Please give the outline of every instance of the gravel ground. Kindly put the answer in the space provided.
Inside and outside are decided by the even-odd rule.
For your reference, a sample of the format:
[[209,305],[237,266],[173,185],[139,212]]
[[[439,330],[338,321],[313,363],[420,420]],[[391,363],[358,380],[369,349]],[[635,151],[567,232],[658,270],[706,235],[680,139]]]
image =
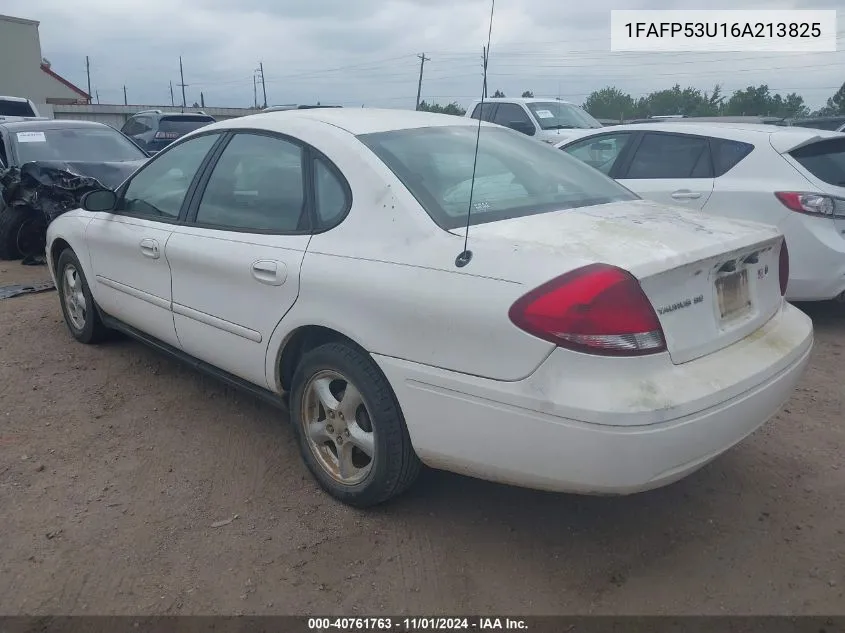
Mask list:
[[[345,508],[321,493],[300,461],[284,414],[125,339],[93,347],[73,343],[62,322],[55,291],[0,301],[0,517],[0,614],[405,614],[462,613],[577,614],[810,614],[842,612],[845,601],[845,502],[845,417],[843,411],[845,312],[831,305],[801,306],[814,316],[817,339],[811,365],[798,391],[772,423],[700,472],[668,488],[626,498],[590,498],[543,493],[486,483],[442,472],[425,471],[413,490],[396,502],[368,513]],[[46,279],[46,268],[0,264],[0,284]]]

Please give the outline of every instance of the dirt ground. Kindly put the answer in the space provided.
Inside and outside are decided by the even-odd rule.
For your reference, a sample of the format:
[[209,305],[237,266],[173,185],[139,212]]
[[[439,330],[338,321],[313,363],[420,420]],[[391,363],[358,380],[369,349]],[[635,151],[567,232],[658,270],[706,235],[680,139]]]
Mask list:
[[[626,498],[589,498],[543,493],[491,484],[442,472],[425,471],[413,491],[396,502],[371,512],[352,511],[319,491],[300,460],[283,414],[126,339],[95,347],[74,344],[61,320],[56,292],[0,300],[0,614],[524,614],[840,614],[845,604],[845,417],[843,411],[845,312],[829,305],[804,307],[814,318],[817,339],[812,363],[799,389],[778,418],[730,452],[687,480],[661,490]],[[47,269],[5,262],[0,265],[0,284],[47,279]]]

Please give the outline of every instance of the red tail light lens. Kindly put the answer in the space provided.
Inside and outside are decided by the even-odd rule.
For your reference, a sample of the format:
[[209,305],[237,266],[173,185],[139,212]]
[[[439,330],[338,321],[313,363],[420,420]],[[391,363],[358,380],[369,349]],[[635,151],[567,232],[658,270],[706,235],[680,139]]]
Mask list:
[[779,255],[779,278],[781,295],[785,296],[787,288],[789,276],[789,255],[786,241],[784,238]]
[[575,270],[558,277],[529,292],[514,303],[509,312],[510,319],[519,328],[533,335],[565,348],[593,354],[620,356],[636,356],[661,352],[666,350],[664,333],[654,310],[636,278],[625,270],[605,264],[593,264]]
[[775,196],[790,210],[808,215],[832,218],[843,213],[842,207],[845,207],[845,200],[834,198],[830,196],[815,193],[797,192],[775,192]]

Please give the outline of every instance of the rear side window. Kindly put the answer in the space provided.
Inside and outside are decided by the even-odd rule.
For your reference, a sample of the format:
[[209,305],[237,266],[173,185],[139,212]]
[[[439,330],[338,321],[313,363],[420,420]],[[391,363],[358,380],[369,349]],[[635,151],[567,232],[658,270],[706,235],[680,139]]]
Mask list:
[[483,104],[477,104],[470,118],[479,119],[480,116],[483,120],[488,122],[491,121],[492,116],[492,112],[496,104],[487,102]]
[[755,146],[748,143],[724,139],[711,138],[710,141],[715,177],[719,177],[725,174],[751,153]]
[[833,138],[802,147],[790,152],[791,157],[814,176],[826,183],[845,188],[845,138]]
[[0,116],[19,117],[35,117],[36,115],[29,103],[25,101],[12,101],[0,99]]
[[624,179],[661,179],[706,178],[712,177],[708,141],[706,137],[665,133],[646,133],[637,149]]

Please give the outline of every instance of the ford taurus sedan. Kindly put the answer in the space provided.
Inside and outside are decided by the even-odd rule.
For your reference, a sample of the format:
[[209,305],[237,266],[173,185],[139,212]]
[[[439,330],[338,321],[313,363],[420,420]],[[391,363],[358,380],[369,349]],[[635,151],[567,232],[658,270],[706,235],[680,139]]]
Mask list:
[[766,225],[696,215],[642,200],[611,179],[564,153],[510,130],[484,123],[476,146],[477,122],[453,116],[391,110],[317,109],[263,114],[217,123],[185,136],[152,159],[117,190],[88,193],[81,209],[63,214],[49,226],[47,252],[67,327],[78,342],[95,343],[115,328],[273,402],[287,401],[302,457],[323,488],[345,503],[364,507],[383,502],[411,486],[422,464],[490,480],[549,490],[594,494],[627,494],[668,484],[700,468],[757,429],[788,399],[806,364],[814,340],[810,319],[783,299],[790,261],[780,232]]

